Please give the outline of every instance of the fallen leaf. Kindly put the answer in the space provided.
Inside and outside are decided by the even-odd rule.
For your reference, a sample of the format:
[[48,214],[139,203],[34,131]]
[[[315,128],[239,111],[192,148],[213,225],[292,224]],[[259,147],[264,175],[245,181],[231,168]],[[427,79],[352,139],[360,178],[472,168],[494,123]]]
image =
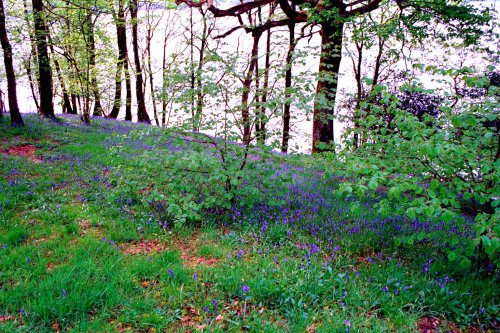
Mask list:
[[61,330],[60,324],[56,322],[57,323],[52,324],[52,326],[51,326],[53,330],[57,331],[55,332],[60,332]]
[[15,317],[11,315],[3,316],[5,315],[1,316],[0,317],[0,322],[5,322],[10,320],[14,320],[15,318]]

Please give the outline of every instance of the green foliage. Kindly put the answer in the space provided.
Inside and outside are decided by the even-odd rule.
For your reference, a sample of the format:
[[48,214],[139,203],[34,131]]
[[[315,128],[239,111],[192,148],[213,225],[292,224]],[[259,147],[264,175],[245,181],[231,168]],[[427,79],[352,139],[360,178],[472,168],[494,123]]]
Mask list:
[[[211,196],[226,194],[224,183],[217,179],[209,185],[221,187],[213,194],[200,179],[210,179],[210,174],[198,177],[192,172],[166,168],[177,159],[182,160],[174,166],[223,173],[216,146],[201,143],[203,136],[188,136],[134,124],[97,119],[88,127],[78,126],[79,118],[65,115],[59,123],[43,121],[35,115],[27,115],[25,129],[11,129],[7,119],[0,120],[1,141],[8,147],[31,140],[39,147],[51,147],[36,151],[42,162],[36,163],[22,157],[5,155],[0,158],[0,215],[0,309],[0,332],[51,332],[59,328],[63,331],[113,332],[127,329],[133,331],[181,331],[188,326],[216,332],[239,331],[303,331],[307,328],[325,332],[345,331],[348,320],[351,331],[375,332],[388,331],[415,331],[421,317],[435,316],[459,326],[486,330],[497,321],[499,295],[495,271],[485,274],[461,268],[435,245],[415,239],[414,246],[394,246],[389,237],[394,226],[378,219],[375,229],[353,232],[367,222],[376,221],[378,214],[371,209],[376,200],[368,195],[351,201],[331,196],[331,190],[341,185],[345,193],[357,193],[359,188],[318,169],[319,158],[302,155],[288,158],[256,150],[249,150],[249,164],[244,170],[249,173],[232,192],[240,196],[229,210],[198,210],[197,228],[185,226],[177,233],[170,232],[175,226],[159,227],[152,206],[144,198],[156,191],[157,199],[176,203],[175,196],[188,188],[201,206],[207,197],[195,197],[198,192],[206,191]],[[245,147],[228,144],[226,155],[240,161]],[[377,177],[371,185],[365,184],[365,194],[386,180]],[[140,158],[148,158],[153,166],[137,166]],[[30,236],[14,245],[9,243],[8,235],[15,235],[14,240]],[[441,187],[433,183],[427,187],[441,194]],[[191,153],[197,158],[191,166],[187,157]],[[205,168],[211,158],[214,162],[213,169]],[[353,210],[347,206],[354,201],[359,201]],[[261,181],[267,187],[263,191],[256,183]],[[259,201],[249,198],[256,191]],[[285,192],[289,185],[295,192]],[[189,185],[181,189],[181,181]],[[260,164],[268,165],[261,172]]]
[[[445,245],[448,250],[448,259],[467,269],[471,264],[471,259],[480,260],[485,253],[498,267],[500,246],[498,235],[500,216],[498,201],[500,190],[500,174],[498,116],[495,112],[499,107],[497,87],[491,86],[486,96],[476,103],[464,102],[455,105],[446,104],[441,107],[441,114],[435,118],[427,115],[422,121],[401,108],[400,100],[382,88],[378,91],[380,103],[365,104],[369,111],[361,122],[360,129],[353,130],[347,135],[357,134],[364,143],[355,150],[349,144],[335,162],[335,171],[356,181],[344,183],[337,192],[343,196],[373,196],[382,194],[374,206],[380,215],[406,215],[411,221],[429,221],[434,226],[431,231],[424,231],[395,239],[396,244],[404,243],[413,245],[417,242],[433,240]],[[465,79],[469,86],[484,87],[483,78],[469,75]],[[461,230],[450,230],[447,226],[452,221],[459,222]],[[472,238],[466,237],[471,233],[475,233]]]

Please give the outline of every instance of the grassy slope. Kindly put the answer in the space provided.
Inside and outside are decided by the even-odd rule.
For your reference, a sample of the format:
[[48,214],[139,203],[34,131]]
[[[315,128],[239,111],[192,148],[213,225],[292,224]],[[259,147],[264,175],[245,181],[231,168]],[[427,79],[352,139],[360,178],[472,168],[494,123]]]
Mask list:
[[[410,248],[394,248],[390,239],[405,221],[397,218],[382,221],[370,212],[370,200],[364,202],[365,211],[353,215],[342,200],[330,195],[335,182],[300,167],[300,161],[293,161],[285,192],[281,190],[283,204],[268,207],[262,202],[251,209],[235,206],[228,210],[205,210],[200,220],[173,233],[168,223],[140,200],[145,190],[162,189],[160,182],[142,175],[143,171],[137,161],[146,156],[160,157],[176,151],[174,141],[167,132],[148,130],[141,136],[144,126],[103,120],[94,121],[91,127],[79,126],[76,118],[66,117],[56,124],[41,120],[34,116],[25,116],[27,128],[9,129],[7,118],[0,121],[0,150],[6,152],[14,146],[31,145],[37,147],[36,158],[0,154],[0,331],[36,332],[66,330],[77,332],[167,331],[336,332],[418,331],[424,317],[437,317],[442,331],[458,325],[486,329],[497,325],[499,292],[495,273],[464,272],[449,266],[439,248],[423,243]],[[161,177],[191,177],[186,173],[160,168]],[[203,147],[184,146],[183,157],[203,153]],[[124,178],[134,180],[130,188],[122,188]],[[248,167],[257,170],[260,159]],[[117,153],[113,147],[127,147]],[[281,164],[278,168],[287,169],[289,164]]]

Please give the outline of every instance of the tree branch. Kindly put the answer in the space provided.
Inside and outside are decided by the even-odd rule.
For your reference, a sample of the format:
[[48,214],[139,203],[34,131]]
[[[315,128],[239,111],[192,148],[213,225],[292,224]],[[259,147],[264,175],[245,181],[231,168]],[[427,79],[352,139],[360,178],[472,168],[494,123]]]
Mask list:
[[234,27],[224,33],[220,35],[215,36],[212,38],[216,39],[219,39],[224,38],[228,36],[234,32],[244,27],[240,26],[236,26],[238,27]]
[[[367,4],[362,6],[348,11],[345,11],[344,16],[347,17],[364,14],[368,13],[378,8],[382,0],[372,0]],[[360,3],[360,1],[356,1],[353,3]],[[352,4],[348,5],[346,6],[351,6]]]

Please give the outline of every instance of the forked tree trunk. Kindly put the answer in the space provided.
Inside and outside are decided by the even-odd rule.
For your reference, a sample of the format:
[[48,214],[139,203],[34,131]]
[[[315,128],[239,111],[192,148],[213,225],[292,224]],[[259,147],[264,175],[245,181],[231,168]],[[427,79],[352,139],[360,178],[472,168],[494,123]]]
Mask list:
[[[55,67],[59,83],[61,87],[63,98],[63,113],[75,114],[72,109],[72,108],[68,92],[67,92],[63,77],[61,72],[60,65],[57,59],[54,58],[54,67]],[[48,33],[48,37],[51,54],[54,56],[55,54],[52,41],[50,35]]]
[[250,114],[248,102],[249,102],[250,90],[253,75],[257,64],[258,50],[259,41],[262,34],[262,32],[256,32],[252,34],[253,38],[253,44],[252,48],[249,68],[248,68],[245,79],[243,83],[242,102],[241,102],[243,133],[243,145],[249,145],[251,140],[251,127]]
[[9,108],[11,120],[11,125],[15,127],[20,127],[24,125],[22,117],[20,113],[17,101],[17,90],[15,74],[13,64],[12,52],[12,48],[9,41],[6,29],[5,20],[5,12],[4,7],[3,0],[0,0],[0,39],[2,47],[4,54],[4,58],[5,70],[7,78],[8,94],[8,98]]
[[138,41],[138,31],[137,4],[138,0],[132,0],[130,3],[130,8],[132,24],[132,43],[134,51],[134,59],[136,70],[136,95],[138,107],[137,113],[139,122],[152,123],[146,110],[144,94],[143,89],[143,78],[142,71],[139,54]]
[[[32,61],[37,62],[36,53],[36,41],[31,24],[27,1],[25,0],[23,2],[23,8],[24,18],[27,30],[29,35],[30,41],[30,52],[27,60],[22,61],[25,68],[28,79],[33,100],[35,104],[37,110],[40,110],[40,106],[37,92],[36,87],[39,87],[39,79],[34,77],[37,73],[33,73],[32,66]],[[36,80],[37,84],[34,84]]]
[[338,75],[341,59],[341,53],[343,34],[343,22],[337,22],[333,23],[327,22],[321,24],[322,28],[321,35],[322,35],[321,52],[319,68],[319,76],[317,86],[317,97],[314,104],[313,127],[313,140],[312,153],[324,151],[334,151],[334,132],[333,121],[337,87],[338,81]]
[[[116,15],[115,20],[117,39],[118,53],[117,66],[115,76],[115,93],[113,107],[109,117],[115,119],[118,117],[121,106],[122,82],[122,73],[125,66],[127,62],[127,50],[126,29],[126,25],[123,5],[122,0],[118,0],[118,9]],[[130,108],[130,103],[128,103],[126,107]]]
[[35,32],[35,36],[37,47],[37,53],[39,72],[40,88],[40,114],[44,117],[51,118],[55,118],[53,104],[52,75],[50,65],[50,60],[47,48],[47,29],[44,17],[42,0],[32,0]]

